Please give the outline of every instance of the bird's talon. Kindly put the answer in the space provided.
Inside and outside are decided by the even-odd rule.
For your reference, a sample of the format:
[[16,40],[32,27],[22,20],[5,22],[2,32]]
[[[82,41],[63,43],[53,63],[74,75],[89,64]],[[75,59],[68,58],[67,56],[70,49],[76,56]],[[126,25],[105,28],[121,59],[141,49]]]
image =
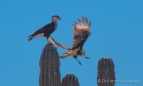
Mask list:
[[91,59],[89,57],[85,57],[85,59]]
[[81,62],[78,63],[82,66]]

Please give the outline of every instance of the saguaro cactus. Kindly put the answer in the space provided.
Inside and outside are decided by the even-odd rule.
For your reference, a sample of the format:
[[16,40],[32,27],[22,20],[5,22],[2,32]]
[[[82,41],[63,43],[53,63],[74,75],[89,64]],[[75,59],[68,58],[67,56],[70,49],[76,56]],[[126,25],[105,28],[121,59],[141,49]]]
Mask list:
[[50,43],[47,43],[42,52],[39,64],[40,65],[40,69],[39,82],[39,86],[61,86],[60,73],[60,64],[59,57],[56,47],[54,47],[54,45]]
[[114,86],[115,82],[115,75],[114,68],[114,64],[111,58],[101,58],[98,63],[98,71],[97,80],[98,86]]
[[67,75],[63,77],[62,82],[62,86],[79,86],[78,78],[74,75],[72,74],[67,74]]

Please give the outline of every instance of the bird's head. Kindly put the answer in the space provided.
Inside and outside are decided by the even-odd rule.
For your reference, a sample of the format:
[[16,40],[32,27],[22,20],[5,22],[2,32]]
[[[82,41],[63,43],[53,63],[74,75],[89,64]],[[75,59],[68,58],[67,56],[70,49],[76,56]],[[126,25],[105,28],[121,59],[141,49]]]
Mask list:
[[53,17],[52,15],[52,20],[57,20],[55,21],[60,20],[62,19],[57,15],[54,15]]

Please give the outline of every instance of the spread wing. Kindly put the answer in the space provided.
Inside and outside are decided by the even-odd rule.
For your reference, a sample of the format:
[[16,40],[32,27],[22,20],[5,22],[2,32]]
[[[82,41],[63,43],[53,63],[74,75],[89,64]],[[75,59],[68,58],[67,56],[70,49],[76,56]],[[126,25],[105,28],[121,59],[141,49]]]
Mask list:
[[73,56],[73,55],[71,51],[65,53],[61,56],[59,57],[61,58],[65,58],[69,56]]
[[90,35],[91,31],[90,33],[91,20],[90,23],[86,17],[82,17],[82,21],[81,22],[78,18],[77,21],[78,19],[78,23],[76,22],[73,24],[74,28],[74,35],[72,49],[75,49],[80,47],[82,50],[83,45],[87,39]]
[[65,53],[61,56],[60,57],[60,58],[64,58],[69,56],[73,56],[77,54],[77,51],[80,49],[76,49],[74,50],[70,50],[70,51]]
[[60,44],[57,42],[50,36],[49,39],[53,44],[62,48],[68,50],[70,50],[70,47]]

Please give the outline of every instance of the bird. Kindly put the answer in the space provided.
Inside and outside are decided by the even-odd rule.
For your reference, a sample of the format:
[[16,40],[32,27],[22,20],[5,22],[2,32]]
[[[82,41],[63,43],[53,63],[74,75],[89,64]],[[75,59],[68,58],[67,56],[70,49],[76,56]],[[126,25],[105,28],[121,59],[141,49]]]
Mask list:
[[75,22],[74,22],[73,26],[74,32],[73,43],[71,48],[67,46],[61,44],[57,42],[51,37],[49,37],[49,40],[54,44],[57,46],[61,47],[61,48],[69,50],[69,52],[67,52],[60,56],[60,58],[65,58],[69,56],[73,56],[73,58],[77,60],[80,65],[82,66],[81,62],[77,59],[78,56],[82,56],[86,58],[87,59],[88,59],[90,58],[85,55],[85,49],[84,51],[83,46],[84,44],[91,34],[90,29],[91,25],[91,21],[87,21],[89,20],[87,18],[82,16],[82,21],[78,19],[77,18],[78,22],[79,23]]
[[37,30],[32,34],[28,37],[28,41],[29,41],[36,37],[42,37],[42,36],[46,37],[47,41],[49,37],[56,29],[57,27],[57,21],[62,19],[59,17],[61,16],[55,15],[53,15],[52,18],[51,22],[48,24],[47,24],[41,28]]

